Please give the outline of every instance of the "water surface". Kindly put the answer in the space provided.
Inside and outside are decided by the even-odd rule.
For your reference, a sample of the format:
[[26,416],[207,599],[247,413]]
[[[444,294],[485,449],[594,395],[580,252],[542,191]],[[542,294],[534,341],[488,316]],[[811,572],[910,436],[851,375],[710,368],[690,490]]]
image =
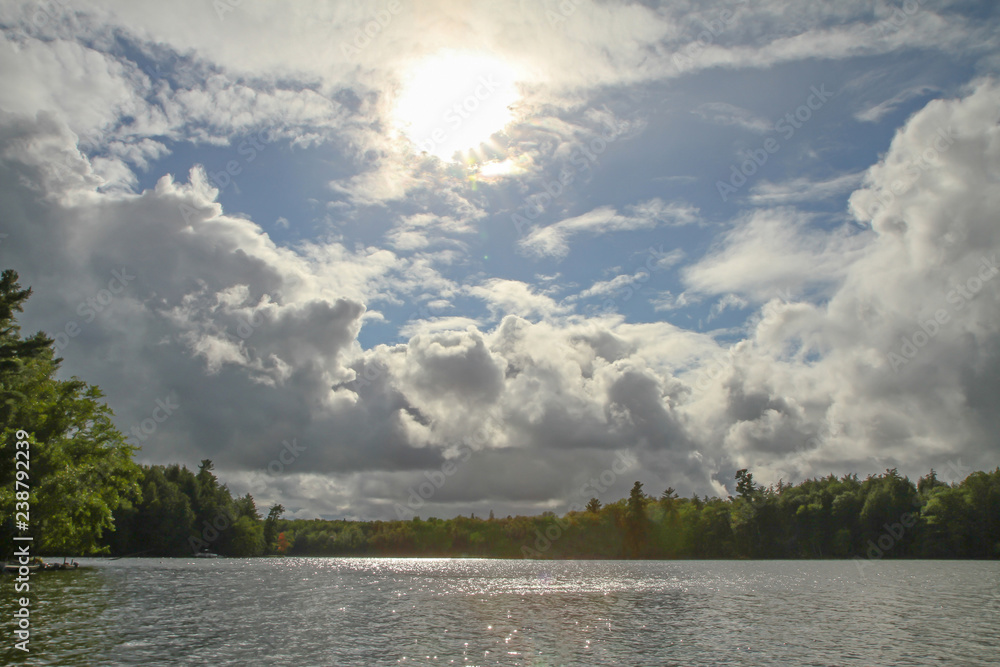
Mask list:
[[[27,660],[11,651],[9,661],[37,665],[512,665],[522,666],[591,665],[1000,665],[1000,562],[906,561],[868,562],[862,569],[852,561],[554,561],[463,559],[286,558],[282,559],[163,559],[81,560],[90,569],[33,576],[31,653]],[[12,645],[13,581],[3,579],[4,650]]]

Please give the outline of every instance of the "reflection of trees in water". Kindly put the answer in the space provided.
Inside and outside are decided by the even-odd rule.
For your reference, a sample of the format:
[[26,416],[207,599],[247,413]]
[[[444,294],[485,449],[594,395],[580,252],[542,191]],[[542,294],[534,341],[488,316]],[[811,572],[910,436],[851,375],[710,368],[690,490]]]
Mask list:
[[[30,599],[30,656],[41,653],[68,657],[60,660],[60,665],[95,664],[95,657],[113,638],[113,631],[123,618],[112,607],[112,590],[105,575],[97,567],[76,570],[35,573],[30,576],[28,592],[17,592],[14,587],[17,582],[13,576],[4,576],[0,584],[5,589],[0,606],[4,618],[5,636],[14,636],[9,620],[20,596]],[[80,655],[79,663],[67,656]]]
[[142,617],[143,608],[138,590],[138,567],[130,563],[121,565],[110,563],[97,570],[101,579],[101,613],[95,620],[99,631],[108,639],[115,643],[125,641],[130,631],[134,628],[136,620]]

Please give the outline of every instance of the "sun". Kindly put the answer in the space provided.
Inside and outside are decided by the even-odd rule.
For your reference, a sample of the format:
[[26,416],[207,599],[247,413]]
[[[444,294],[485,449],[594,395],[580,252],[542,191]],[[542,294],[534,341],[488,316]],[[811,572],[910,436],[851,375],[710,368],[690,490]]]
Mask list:
[[515,118],[510,107],[519,99],[514,67],[489,54],[464,51],[443,51],[418,61],[405,73],[393,114],[394,124],[412,143],[417,151],[426,152],[446,161],[460,161],[466,153],[479,147]]

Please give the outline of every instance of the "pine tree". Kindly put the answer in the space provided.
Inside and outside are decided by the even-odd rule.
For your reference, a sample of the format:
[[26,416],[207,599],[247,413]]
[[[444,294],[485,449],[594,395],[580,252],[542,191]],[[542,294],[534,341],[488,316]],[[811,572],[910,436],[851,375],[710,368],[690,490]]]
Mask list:
[[[55,357],[51,339],[40,332],[23,339],[14,314],[21,311],[32,290],[20,288],[17,272],[6,270],[0,276],[0,466],[0,510],[5,520],[0,530],[3,543],[8,546],[16,533],[31,534],[38,554],[82,554],[100,551],[98,544],[103,533],[114,528],[112,513],[121,503],[139,497],[139,468],[131,459],[135,450],[113,424],[112,415],[99,389],[76,378],[58,381],[55,377],[62,359]],[[15,502],[27,502],[30,507],[27,529],[17,527],[15,511],[25,507]],[[15,480],[28,487],[26,501],[16,496]],[[24,465],[15,467],[15,451],[25,451]]]

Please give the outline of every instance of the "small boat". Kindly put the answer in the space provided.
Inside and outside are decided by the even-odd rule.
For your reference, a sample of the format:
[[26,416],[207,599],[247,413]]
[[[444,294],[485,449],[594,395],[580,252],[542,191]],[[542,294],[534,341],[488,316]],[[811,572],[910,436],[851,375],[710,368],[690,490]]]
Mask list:
[[43,563],[41,568],[45,571],[70,570],[78,568],[79,564],[74,561],[67,563],[65,560],[61,563]]
[[202,551],[194,554],[195,557],[200,558],[219,558],[218,554],[206,551]]
[[34,564],[23,566],[17,564],[13,564],[5,563],[4,568],[4,573],[11,574],[15,575],[19,573],[19,567],[27,567],[30,573],[36,572],[40,570],[42,566],[38,564]]
[[19,567],[27,567],[30,573],[45,571],[50,571],[73,570],[79,568],[79,564],[73,560],[68,563],[64,557],[63,563],[46,563],[40,558],[35,557],[27,566],[22,566],[17,563],[4,563],[4,573],[15,574],[19,574]]

